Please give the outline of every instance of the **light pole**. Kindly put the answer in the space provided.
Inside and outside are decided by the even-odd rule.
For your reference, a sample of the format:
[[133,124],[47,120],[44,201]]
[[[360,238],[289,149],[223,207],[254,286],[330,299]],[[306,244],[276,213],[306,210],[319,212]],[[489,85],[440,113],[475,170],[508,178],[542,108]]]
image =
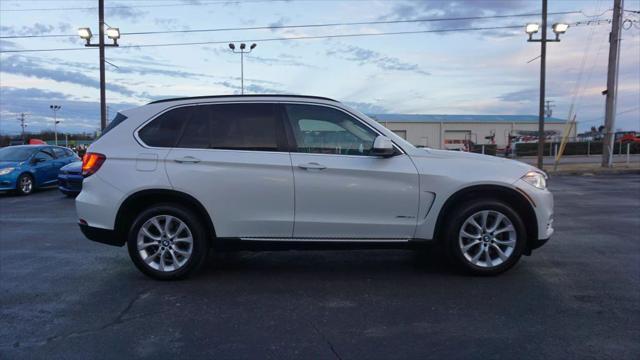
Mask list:
[[57,132],[57,123],[58,125],[59,121],[57,121],[57,111],[61,109],[61,106],[57,105],[50,105],[50,109],[53,111],[54,115],[54,131],[55,143],[56,147],[58,145]]
[[[542,0],[542,24],[532,23],[526,25],[525,31],[528,35],[528,42],[541,42],[541,52],[540,59],[541,63],[540,70],[540,88],[539,111],[538,147],[537,167],[542,170],[543,166],[544,134],[545,100],[546,63],[546,42],[560,42],[559,35],[565,33],[569,26],[568,24],[562,23],[553,24],[553,31],[555,34],[555,38],[551,39],[547,39],[547,0]],[[541,39],[533,39],[533,34],[537,33],[540,29],[542,28]]]
[[100,94],[101,116],[101,131],[106,127],[106,100],[105,77],[105,47],[117,47],[118,45],[117,41],[120,37],[120,33],[119,28],[108,27],[106,30],[106,35],[113,40],[113,44],[105,44],[104,39],[105,32],[104,11],[104,0],[99,0],[99,40],[98,44],[91,44],[90,42],[92,35],[90,28],[79,28],[78,31],[79,36],[86,41],[85,47],[99,47],[100,69]]
[[244,85],[243,64],[243,58],[245,53],[249,53],[253,51],[253,49],[255,49],[257,45],[254,43],[250,46],[249,50],[244,50],[246,49],[246,45],[245,43],[241,43],[239,47],[240,50],[236,50],[236,47],[234,43],[230,43],[229,46],[230,50],[234,53],[239,53],[241,56],[241,94],[244,94]]

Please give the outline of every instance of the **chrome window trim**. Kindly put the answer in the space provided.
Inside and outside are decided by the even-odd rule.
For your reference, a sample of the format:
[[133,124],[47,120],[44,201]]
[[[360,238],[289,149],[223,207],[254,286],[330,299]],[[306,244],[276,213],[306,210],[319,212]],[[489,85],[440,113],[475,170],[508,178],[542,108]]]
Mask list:
[[[358,157],[379,157],[375,155],[351,155],[331,154],[311,153],[258,150],[224,149],[208,148],[157,147],[149,146],[139,137],[139,131],[148,124],[168,111],[183,107],[230,104],[297,104],[319,106],[331,108],[340,111],[353,118],[380,136],[386,136],[359,117],[346,109],[337,106],[309,101],[296,101],[258,100],[246,101],[242,100],[234,100],[230,101],[216,101],[204,102],[181,104],[167,107],[146,120],[134,129],[133,136],[137,143],[144,148],[156,150],[163,150],[180,149],[184,150],[231,151],[270,153],[287,153],[324,155]],[[397,150],[406,155],[405,151],[391,139],[390,139]]]

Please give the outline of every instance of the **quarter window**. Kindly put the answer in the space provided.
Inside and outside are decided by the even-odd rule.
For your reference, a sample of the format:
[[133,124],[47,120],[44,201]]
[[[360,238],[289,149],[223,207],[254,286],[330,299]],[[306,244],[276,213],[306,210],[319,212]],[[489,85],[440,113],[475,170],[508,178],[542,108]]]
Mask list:
[[347,155],[370,155],[377,134],[353,117],[339,110],[322,106],[290,104],[285,106],[296,140],[298,152]]

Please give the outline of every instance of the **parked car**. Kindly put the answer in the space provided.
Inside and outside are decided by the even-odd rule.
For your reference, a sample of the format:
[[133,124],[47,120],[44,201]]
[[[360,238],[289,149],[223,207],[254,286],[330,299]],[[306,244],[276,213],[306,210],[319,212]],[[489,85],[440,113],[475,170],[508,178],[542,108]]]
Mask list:
[[35,188],[50,186],[56,184],[59,169],[64,166],[79,159],[71,150],[63,147],[44,145],[19,145],[17,146],[10,146],[0,149],[0,191],[16,191],[20,194],[25,195],[30,194]]
[[316,97],[270,95],[246,95],[171,99],[158,101],[119,113],[83,158],[84,187],[76,200],[80,228],[89,239],[117,246],[126,244],[132,261],[143,273],[158,279],[182,278],[196,272],[205,261],[208,250],[323,248],[415,247],[433,242],[443,246],[452,262],[473,274],[493,275],[511,268],[523,254],[527,255],[547,241],[553,233],[553,197],[546,187],[546,174],[530,165],[506,159],[463,152],[416,148],[372,119],[334,100]]
[[61,192],[66,195],[70,197],[74,197],[78,195],[82,188],[82,183],[83,179],[82,172],[82,161],[77,161],[66,165],[60,169],[58,176],[58,187]]

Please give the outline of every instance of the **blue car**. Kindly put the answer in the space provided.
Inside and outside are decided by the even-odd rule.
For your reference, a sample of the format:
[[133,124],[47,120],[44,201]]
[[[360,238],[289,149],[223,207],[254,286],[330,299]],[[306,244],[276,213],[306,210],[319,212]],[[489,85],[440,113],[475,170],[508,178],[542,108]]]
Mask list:
[[77,161],[64,166],[60,169],[58,177],[58,187],[61,192],[66,195],[70,197],[75,197],[81,192],[82,188],[82,183],[83,179],[82,172],[82,161]]
[[71,150],[63,147],[44,145],[21,145],[19,146],[10,146],[0,149],[0,191],[16,191],[20,194],[25,195],[29,194],[36,188],[56,185],[59,169],[68,164],[79,160],[78,156]]

